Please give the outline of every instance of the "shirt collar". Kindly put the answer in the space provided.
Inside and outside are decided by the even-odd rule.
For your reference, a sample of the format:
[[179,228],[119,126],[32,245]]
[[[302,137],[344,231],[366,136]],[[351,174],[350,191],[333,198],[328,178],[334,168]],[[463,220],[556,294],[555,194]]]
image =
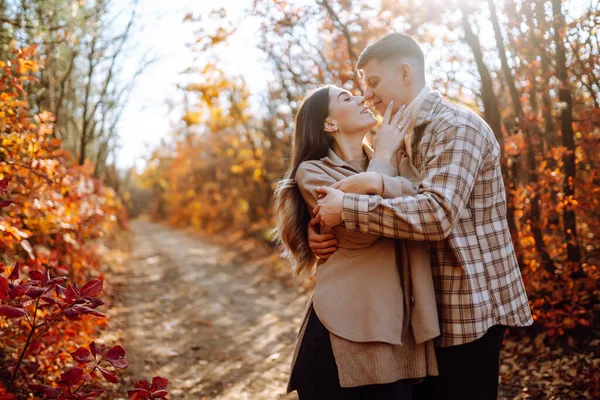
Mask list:
[[[340,157],[330,148],[328,151],[328,155],[320,159],[322,161],[332,166],[337,167],[342,167],[349,168],[355,171],[360,172],[354,167],[346,162]],[[365,155],[369,160],[371,159],[374,151],[367,143],[363,141],[362,148]]]
[[439,92],[434,90],[426,97],[417,114],[414,127],[417,127],[428,123],[432,120],[435,110],[437,104],[442,101],[442,97]]

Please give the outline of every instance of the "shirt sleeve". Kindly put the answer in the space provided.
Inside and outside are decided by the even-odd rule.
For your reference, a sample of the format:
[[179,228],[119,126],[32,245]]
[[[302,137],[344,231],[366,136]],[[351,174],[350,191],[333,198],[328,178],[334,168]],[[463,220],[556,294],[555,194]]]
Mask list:
[[459,219],[471,195],[476,180],[483,165],[487,141],[483,134],[473,127],[465,124],[454,124],[436,133],[423,159],[424,167],[420,184],[417,193],[411,196],[404,196],[386,199],[380,196],[345,194],[342,218],[348,230],[360,229],[362,232],[405,239],[435,241],[444,239],[448,236]]

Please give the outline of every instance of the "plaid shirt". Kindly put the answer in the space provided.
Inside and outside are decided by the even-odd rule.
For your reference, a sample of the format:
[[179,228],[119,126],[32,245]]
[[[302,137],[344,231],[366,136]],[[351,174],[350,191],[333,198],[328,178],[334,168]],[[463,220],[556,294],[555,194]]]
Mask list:
[[[426,241],[430,252],[442,331],[438,344],[442,346],[460,345],[481,338],[491,325],[529,326],[533,321],[506,218],[506,196],[500,165],[500,147],[488,125],[472,111],[443,100],[439,92],[433,92],[427,97],[418,114],[411,146],[413,163],[420,173],[418,193],[413,196],[384,199],[379,196],[345,194],[342,217],[348,229],[410,240]],[[398,160],[408,156],[403,142],[398,153]]]

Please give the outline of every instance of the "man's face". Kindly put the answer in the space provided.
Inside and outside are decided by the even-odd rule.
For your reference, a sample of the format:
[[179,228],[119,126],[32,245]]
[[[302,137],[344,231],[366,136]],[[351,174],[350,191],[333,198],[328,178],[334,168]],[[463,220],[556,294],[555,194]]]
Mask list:
[[408,80],[403,77],[402,62],[396,59],[382,60],[384,61],[374,60],[370,61],[363,69],[363,79],[366,87],[364,95],[365,99],[373,110],[383,115],[390,101],[394,100],[394,107],[393,112],[397,111],[402,105],[409,102],[407,100],[410,95],[410,79]]

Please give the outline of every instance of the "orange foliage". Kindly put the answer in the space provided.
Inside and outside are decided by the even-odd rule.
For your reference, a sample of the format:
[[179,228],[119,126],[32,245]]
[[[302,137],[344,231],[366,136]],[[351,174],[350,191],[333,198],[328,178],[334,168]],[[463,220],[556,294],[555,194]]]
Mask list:
[[[104,278],[100,239],[109,237],[119,226],[119,220],[124,221],[124,210],[115,192],[92,177],[93,167],[89,165],[75,166],[62,149],[60,140],[53,137],[53,116],[44,110],[33,116],[27,100],[26,90],[30,81],[34,81],[41,64],[35,59],[35,47],[13,50],[14,59],[0,62],[0,126],[2,130],[0,140],[0,179],[8,181],[6,197],[13,203],[5,206],[0,217],[0,253],[3,257],[0,271],[4,271],[18,260],[22,260],[21,273],[31,276],[41,276],[39,271],[45,271],[52,278],[65,275],[72,285],[81,285],[89,281],[100,282]],[[15,381],[15,393],[26,394],[28,384],[57,382],[60,373],[73,363],[69,354],[83,343],[87,344],[106,323],[105,319],[79,318],[78,314],[64,314],[73,322],[57,326],[31,342]],[[2,341],[0,348],[0,381],[8,382],[14,373],[15,362],[24,348],[26,335],[30,327],[24,318],[0,318]],[[13,292],[14,299],[0,295],[3,303],[10,300],[13,305],[29,311],[35,320],[41,321],[51,316],[34,301],[15,303],[19,297]],[[11,281],[11,290],[18,286],[18,271]],[[23,278],[20,285],[33,285],[32,278]],[[14,311],[14,306],[3,306],[9,311]],[[8,278],[1,278],[8,284]]]

